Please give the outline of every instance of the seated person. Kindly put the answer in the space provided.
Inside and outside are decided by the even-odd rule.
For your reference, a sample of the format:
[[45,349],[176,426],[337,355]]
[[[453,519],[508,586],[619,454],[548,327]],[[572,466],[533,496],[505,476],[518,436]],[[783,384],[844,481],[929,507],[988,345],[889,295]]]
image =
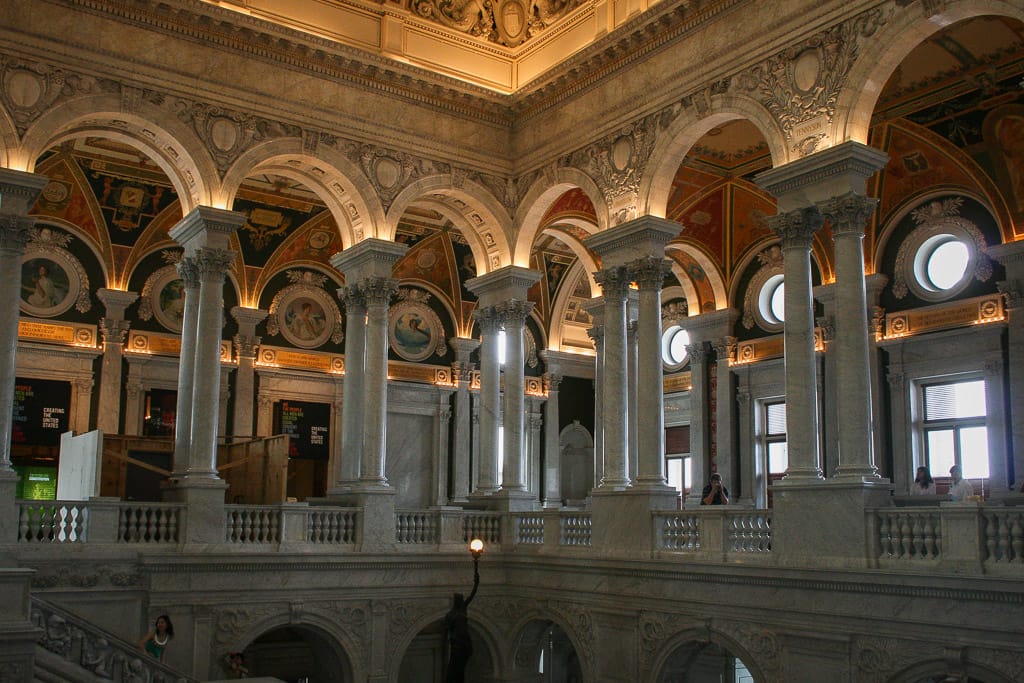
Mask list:
[[955,465],[949,469],[952,480],[949,491],[950,500],[962,502],[967,500],[969,496],[973,496],[974,492],[972,484],[966,479],[962,478],[962,469],[960,465]]

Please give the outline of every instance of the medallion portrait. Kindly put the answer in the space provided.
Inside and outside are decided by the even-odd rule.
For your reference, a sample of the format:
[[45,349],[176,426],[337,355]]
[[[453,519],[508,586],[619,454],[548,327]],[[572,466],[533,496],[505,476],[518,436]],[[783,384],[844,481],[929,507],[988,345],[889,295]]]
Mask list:
[[52,317],[66,311],[74,301],[73,285],[65,267],[54,258],[40,256],[24,260],[22,266],[20,299],[22,311],[40,317]]

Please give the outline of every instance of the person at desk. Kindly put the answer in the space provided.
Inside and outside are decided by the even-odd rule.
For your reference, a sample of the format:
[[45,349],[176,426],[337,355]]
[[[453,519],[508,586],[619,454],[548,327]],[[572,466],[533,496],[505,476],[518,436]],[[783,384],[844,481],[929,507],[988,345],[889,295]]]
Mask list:
[[729,494],[728,490],[722,483],[721,474],[715,473],[711,475],[709,484],[704,487],[701,498],[701,505],[729,505]]
[[915,479],[910,488],[910,495],[936,495],[936,488],[934,480],[928,468],[924,466],[917,467]]
[[962,468],[958,465],[954,465],[950,470],[950,475],[952,480],[949,491],[950,501],[965,502],[969,496],[973,496],[974,492],[972,484],[966,479],[962,478]]

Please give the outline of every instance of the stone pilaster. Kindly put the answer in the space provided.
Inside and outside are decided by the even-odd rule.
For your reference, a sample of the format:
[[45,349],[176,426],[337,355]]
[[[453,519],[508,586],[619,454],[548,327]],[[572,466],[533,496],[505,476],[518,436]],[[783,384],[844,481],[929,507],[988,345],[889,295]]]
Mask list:
[[691,376],[690,439],[690,464],[692,480],[691,490],[683,505],[687,507],[699,506],[702,489],[710,473],[710,431],[708,366],[709,352],[705,341],[696,341],[686,346]]
[[841,390],[838,380],[837,363],[837,355],[835,351],[835,299],[836,287],[835,283],[813,287],[812,293],[815,301],[822,305],[824,314],[816,319],[816,333],[820,332],[821,352],[820,364],[823,369],[820,385],[822,427],[821,442],[821,465],[823,473],[836,472],[839,462],[838,415],[838,402],[834,399]]
[[[504,464],[501,488],[494,496],[496,504],[504,509],[523,509],[531,507],[536,502],[527,489],[524,479],[524,437],[525,421],[523,326],[534,304],[527,302],[527,290],[541,278],[541,273],[516,266],[508,266],[467,281],[466,286],[478,296],[481,314],[494,316],[494,320],[486,324],[497,325],[491,336],[497,337],[497,329],[505,329],[506,358],[504,373],[504,399],[502,422],[504,430]],[[501,379],[485,366],[492,361],[487,336],[484,332],[481,353],[481,390],[484,418],[488,410],[488,402],[494,398],[487,384]],[[491,428],[481,419],[482,445],[491,438],[487,429],[497,430],[497,419]],[[484,447],[483,459],[488,459],[487,451]]]
[[[853,192],[817,203],[822,215],[831,222],[835,252],[836,288],[835,343],[837,383],[843,388],[836,394],[839,450],[838,480],[876,481],[880,479],[874,464],[870,379],[869,346],[863,243],[865,225],[873,212],[878,200]],[[888,157],[880,154],[880,169]]]
[[10,446],[13,427],[13,411],[21,283],[21,261],[35,220],[27,215],[48,180],[43,176],[0,168],[0,542],[13,542],[17,531],[17,514],[13,504],[18,476],[11,467]]
[[120,434],[122,373],[124,345],[130,325],[124,318],[125,309],[138,298],[138,293],[103,288],[96,291],[97,296],[105,306],[105,315],[100,324],[104,351],[101,366],[99,406],[97,417],[97,429],[109,434]]
[[747,490],[753,483],[740,476],[739,461],[736,438],[737,420],[737,404],[733,399],[735,395],[735,384],[730,362],[735,358],[737,343],[736,337],[726,336],[711,342],[716,356],[716,416],[715,447],[717,472],[721,474],[731,494],[733,503],[743,497],[751,497]]
[[638,454],[639,450],[638,437],[639,424],[638,407],[638,322],[636,318],[634,297],[635,291],[631,289],[627,292],[630,296],[627,303],[626,350],[627,384],[627,447],[626,466],[627,478],[634,483],[638,475]]
[[562,503],[561,482],[559,411],[559,389],[563,376],[553,369],[553,365],[545,354],[544,358],[548,366],[548,371],[544,377],[544,385],[547,397],[544,409],[544,463],[543,492],[542,499],[544,508],[560,508]]
[[238,326],[238,332],[234,339],[234,343],[238,365],[235,375],[234,393],[235,397],[232,424],[232,435],[238,438],[248,439],[254,436],[255,386],[254,367],[261,338],[255,334],[256,326],[266,318],[268,311],[236,306],[231,309],[231,314]]
[[470,489],[470,467],[472,423],[470,387],[472,379],[473,364],[470,360],[471,355],[479,346],[479,340],[455,337],[448,341],[455,352],[455,361],[452,366],[456,388],[454,412],[454,446],[453,469],[451,473],[452,487],[452,502],[459,503],[467,502]]
[[595,298],[583,304],[583,308],[591,315],[592,323],[587,331],[588,337],[593,341],[595,351],[594,384],[595,409],[594,414],[594,470],[593,479],[595,486],[602,480],[604,469],[604,405],[603,401],[605,366],[604,341],[604,300],[600,298]]
[[1013,491],[1020,493],[1021,483],[1024,479],[1024,240],[988,248],[988,254],[999,261],[1005,267],[1006,279],[997,284],[1004,297],[1008,331],[1008,345],[1009,420],[1011,425],[1011,437],[1010,450],[1012,454],[1016,480],[1010,483]]
[[889,280],[885,275],[876,273],[865,277],[869,326],[868,335],[870,385],[872,406],[872,423],[874,427],[872,435],[875,464],[881,476],[892,479],[893,474],[888,471],[889,455],[889,445],[886,432],[882,426],[887,422],[884,399],[884,390],[885,384],[883,360],[877,343],[881,337],[884,324],[884,311],[879,305],[880,296]]

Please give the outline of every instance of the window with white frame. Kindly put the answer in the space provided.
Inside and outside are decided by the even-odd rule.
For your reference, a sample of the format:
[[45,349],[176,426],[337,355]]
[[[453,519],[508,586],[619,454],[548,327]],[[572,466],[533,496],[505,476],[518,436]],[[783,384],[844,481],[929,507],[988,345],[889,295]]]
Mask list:
[[962,379],[955,381],[931,381],[920,384],[922,452],[924,465],[928,466],[934,476],[945,476],[953,465],[961,465],[964,478],[988,478],[989,472],[988,438],[986,420],[985,382],[981,379]]
[[786,405],[784,401],[773,401],[764,403],[764,445],[766,456],[767,471],[769,475],[783,475],[788,467],[788,452],[786,428]]
[[689,454],[673,455],[666,456],[666,469],[668,485],[673,487],[678,491],[680,496],[686,495],[692,486],[691,461]]

